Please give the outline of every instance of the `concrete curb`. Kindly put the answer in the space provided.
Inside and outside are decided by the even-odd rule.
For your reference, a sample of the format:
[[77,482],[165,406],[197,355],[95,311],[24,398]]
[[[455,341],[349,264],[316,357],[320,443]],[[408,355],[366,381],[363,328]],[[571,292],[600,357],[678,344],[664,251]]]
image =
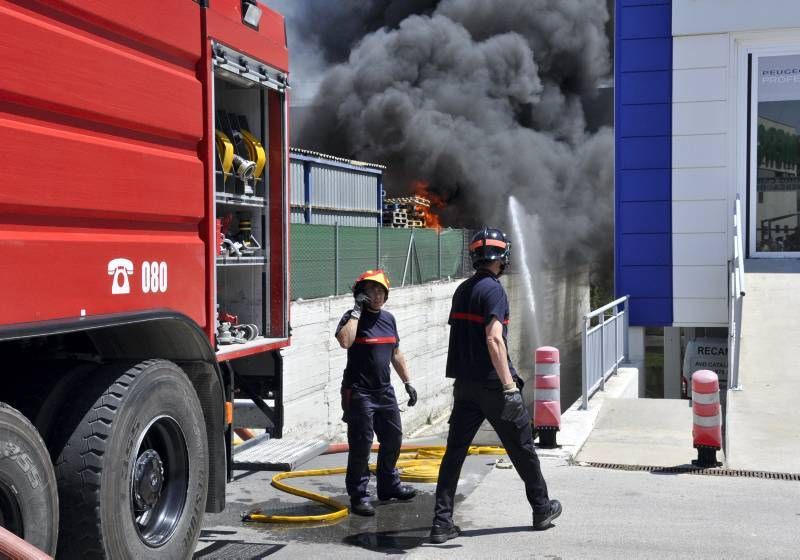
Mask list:
[[598,390],[589,400],[587,410],[581,410],[582,399],[576,400],[567,410],[562,413],[561,429],[558,435],[559,449],[544,449],[538,448],[537,452],[540,456],[573,459],[580,451],[593,429],[600,411],[606,399],[613,398],[638,398],[638,368],[625,368],[619,368],[617,374],[611,376],[606,382],[604,391]]

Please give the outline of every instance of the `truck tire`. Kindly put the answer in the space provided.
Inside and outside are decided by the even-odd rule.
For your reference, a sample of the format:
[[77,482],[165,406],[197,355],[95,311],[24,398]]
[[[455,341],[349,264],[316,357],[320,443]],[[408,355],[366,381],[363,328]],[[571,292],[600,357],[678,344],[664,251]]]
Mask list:
[[208,484],[208,445],[201,405],[189,379],[177,365],[163,360],[150,360],[134,365],[116,364],[100,368],[88,383],[79,389],[78,398],[69,403],[62,422],[66,433],[54,439],[61,447],[56,465],[61,507],[61,527],[57,556],[60,560],[79,559],[183,559],[192,557],[202,523]]
[[0,403],[0,525],[48,554],[53,555],[56,549],[58,530],[58,498],[55,473],[45,445],[35,428],[22,414],[4,403]]

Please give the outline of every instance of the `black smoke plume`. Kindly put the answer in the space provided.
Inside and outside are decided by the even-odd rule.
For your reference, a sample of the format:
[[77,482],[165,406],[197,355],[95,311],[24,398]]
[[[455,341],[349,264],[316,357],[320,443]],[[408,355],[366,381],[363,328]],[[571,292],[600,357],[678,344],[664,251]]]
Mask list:
[[613,136],[609,128],[588,134],[580,97],[591,95],[610,74],[607,0],[361,0],[329,1],[273,0],[267,3],[287,15],[294,80],[314,95],[302,129],[292,138],[293,145],[387,165],[386,188],[393,195],[407,194],[410,181],[422,180],[448,204],[441,217],[445,225],[474,228],[486,223],[507,224],[509,196],[514,195],[530,215],[537,218],[545,252],[585,262],[609,257],[612,219]]

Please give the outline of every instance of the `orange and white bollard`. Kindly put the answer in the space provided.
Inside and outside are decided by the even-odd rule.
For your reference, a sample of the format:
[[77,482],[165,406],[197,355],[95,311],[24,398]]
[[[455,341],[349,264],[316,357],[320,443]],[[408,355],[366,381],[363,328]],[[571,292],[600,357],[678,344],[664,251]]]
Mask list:
[[544,346],[535,350],[535,384],[534,407],[534,428],[538,431],[540,448],[557,448],[556,435],[560,428],[561,420],[560,397],[560,362],[558,349],[550,346]]
[[698,450],[698,459],[691,464],[701,467],[712,467],[721,466],[716,457],[716,451],[722,448],[721,417],[721,409],[719,395],[719,383],[717,374],[708,370],[698,370],[692,374],[693,442],[693,446]]

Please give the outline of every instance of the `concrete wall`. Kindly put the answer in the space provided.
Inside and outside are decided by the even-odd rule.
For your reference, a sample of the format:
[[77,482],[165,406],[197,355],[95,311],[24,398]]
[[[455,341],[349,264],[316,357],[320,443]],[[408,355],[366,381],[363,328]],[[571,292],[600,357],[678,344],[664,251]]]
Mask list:
[[518,372],[525,382],[524,397],[527,403],[533,401],[534,353],[538,346],[553,346],[559,349],[561,364],[561,400],[562,410],[566,410],[581,394],[581,337],[584,315],[589,312],[589,271],[586,267],[563,266],[546,270],[537,270],[533,283],[536,305],[535,330],[530,319],[524,315],[528,307],[525,285],[520,276],[513,272],[503,277],[503,283],[508,293],[511,312],[509,328],[509,351]]
[[[343,313],[352,307],[352,297],[348,295],[293,302],[291,307],[292,345],[284,353],[285,437],[345,439],[346,425],[341,421],[340,388],[347,355],[333,336]],[[407,398],[402,382],[393,370],[392,377],[400,406],[404,431],[406,435],[448,411],[452,400],[451,381],[444,376],[449,332],[447,321],[452,295],[459,281],[429,283],[419,286],[392,289],[386,308],[396,316],[401,341],[399,346],[406,356],[413,383],[420,397],[416,407],[406,407]]]

